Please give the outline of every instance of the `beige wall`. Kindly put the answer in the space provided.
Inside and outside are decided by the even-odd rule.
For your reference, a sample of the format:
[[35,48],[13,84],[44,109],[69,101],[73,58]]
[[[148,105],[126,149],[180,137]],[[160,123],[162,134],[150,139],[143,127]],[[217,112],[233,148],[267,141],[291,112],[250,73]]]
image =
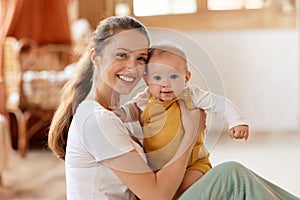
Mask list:
[[221,74],[227,96],[234,101],[251,124],[253,130],[291,131],[300,129],[300,95],[299,80],[300,76],[299,55],[299,31],[295,29],[268,29],[266,30],[246,30],[242,31],[202,32],[198,31],[186,32],[186,34],[194,39],[204,47],[215,63]]

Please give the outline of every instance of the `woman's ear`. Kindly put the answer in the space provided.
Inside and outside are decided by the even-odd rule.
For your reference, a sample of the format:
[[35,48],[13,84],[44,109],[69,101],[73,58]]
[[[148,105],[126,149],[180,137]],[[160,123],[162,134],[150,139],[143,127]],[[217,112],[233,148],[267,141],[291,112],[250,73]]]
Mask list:
[[189,71],[187,71],[186,74],[185,78],[185,82],[186,84],[189,80],[191,76],[191,72]]
[[99,57],[96,53],[95,49],[93,48],[91,48],[90,53],[91,60],[95,66],[96,65],[97,65],[99,61],[100,58]]

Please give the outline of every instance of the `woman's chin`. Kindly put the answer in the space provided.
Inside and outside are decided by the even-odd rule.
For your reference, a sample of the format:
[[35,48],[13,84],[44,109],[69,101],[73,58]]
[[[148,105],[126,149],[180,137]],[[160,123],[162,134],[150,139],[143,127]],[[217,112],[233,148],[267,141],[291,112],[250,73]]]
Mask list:
[[125,85],[121,86],[123,85],[117,85],[119,86],[115,87],[115,91],[122,95],[126,95],[131,93],[133,89],[136,84],[134,84],[130,86],[129,85],[123,86]]
[[114,90],[123,95],[125,95],[130,94],[135,86],[136,86],[140,79],[135,79],[135,80],[130,82],[126,81],[120,80],[119,81],[115,87]]

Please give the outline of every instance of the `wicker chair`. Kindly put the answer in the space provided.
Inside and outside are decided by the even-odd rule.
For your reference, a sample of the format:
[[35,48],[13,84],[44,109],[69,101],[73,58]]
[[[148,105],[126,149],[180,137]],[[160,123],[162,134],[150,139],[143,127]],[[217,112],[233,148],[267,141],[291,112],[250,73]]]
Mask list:
[[[77,57],[75,56],[71,47],[66,45],[52,44],[41,46],[37,45],[34,41],[26,39],[18,40],[12,37],[7,37],[4,44],[4,65],[7,96],[7,109],[9,113],[15,115],[18,128],[18,150],[22,156],[25,156],[30,138],[42,128],[49,125],[53,115],[53,112],[57,105],[60,91],[63,86],[69,77],[63,76],[65,71],[65,67],[77,61]],[[32,117],[38,118],[38,120],[29,126],[29,119]]]
[[10,150],[10,138],[8,128],[8,124],[6,119],[4,116],[0,115],[0,162],[0,187],[1,187],[3,183],[2,180],[2,173],[5,169],[9,158]]

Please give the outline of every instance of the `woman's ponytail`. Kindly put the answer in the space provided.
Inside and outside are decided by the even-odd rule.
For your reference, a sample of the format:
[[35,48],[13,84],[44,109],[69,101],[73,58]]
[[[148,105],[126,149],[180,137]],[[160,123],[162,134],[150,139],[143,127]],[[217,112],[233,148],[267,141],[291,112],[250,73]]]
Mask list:
[[51,150],[60,158],[64,159],[65,157],[67,140],[69,127],[72,120],[74,114],[78,106],[86,97],[90,91],[92,83],[94,68],[89,56],[87,52],[79,61],[73,76],[66,84],[62,90],[62,94],[59,105],[55,113],[51,123],[48,138],[48,145]]

